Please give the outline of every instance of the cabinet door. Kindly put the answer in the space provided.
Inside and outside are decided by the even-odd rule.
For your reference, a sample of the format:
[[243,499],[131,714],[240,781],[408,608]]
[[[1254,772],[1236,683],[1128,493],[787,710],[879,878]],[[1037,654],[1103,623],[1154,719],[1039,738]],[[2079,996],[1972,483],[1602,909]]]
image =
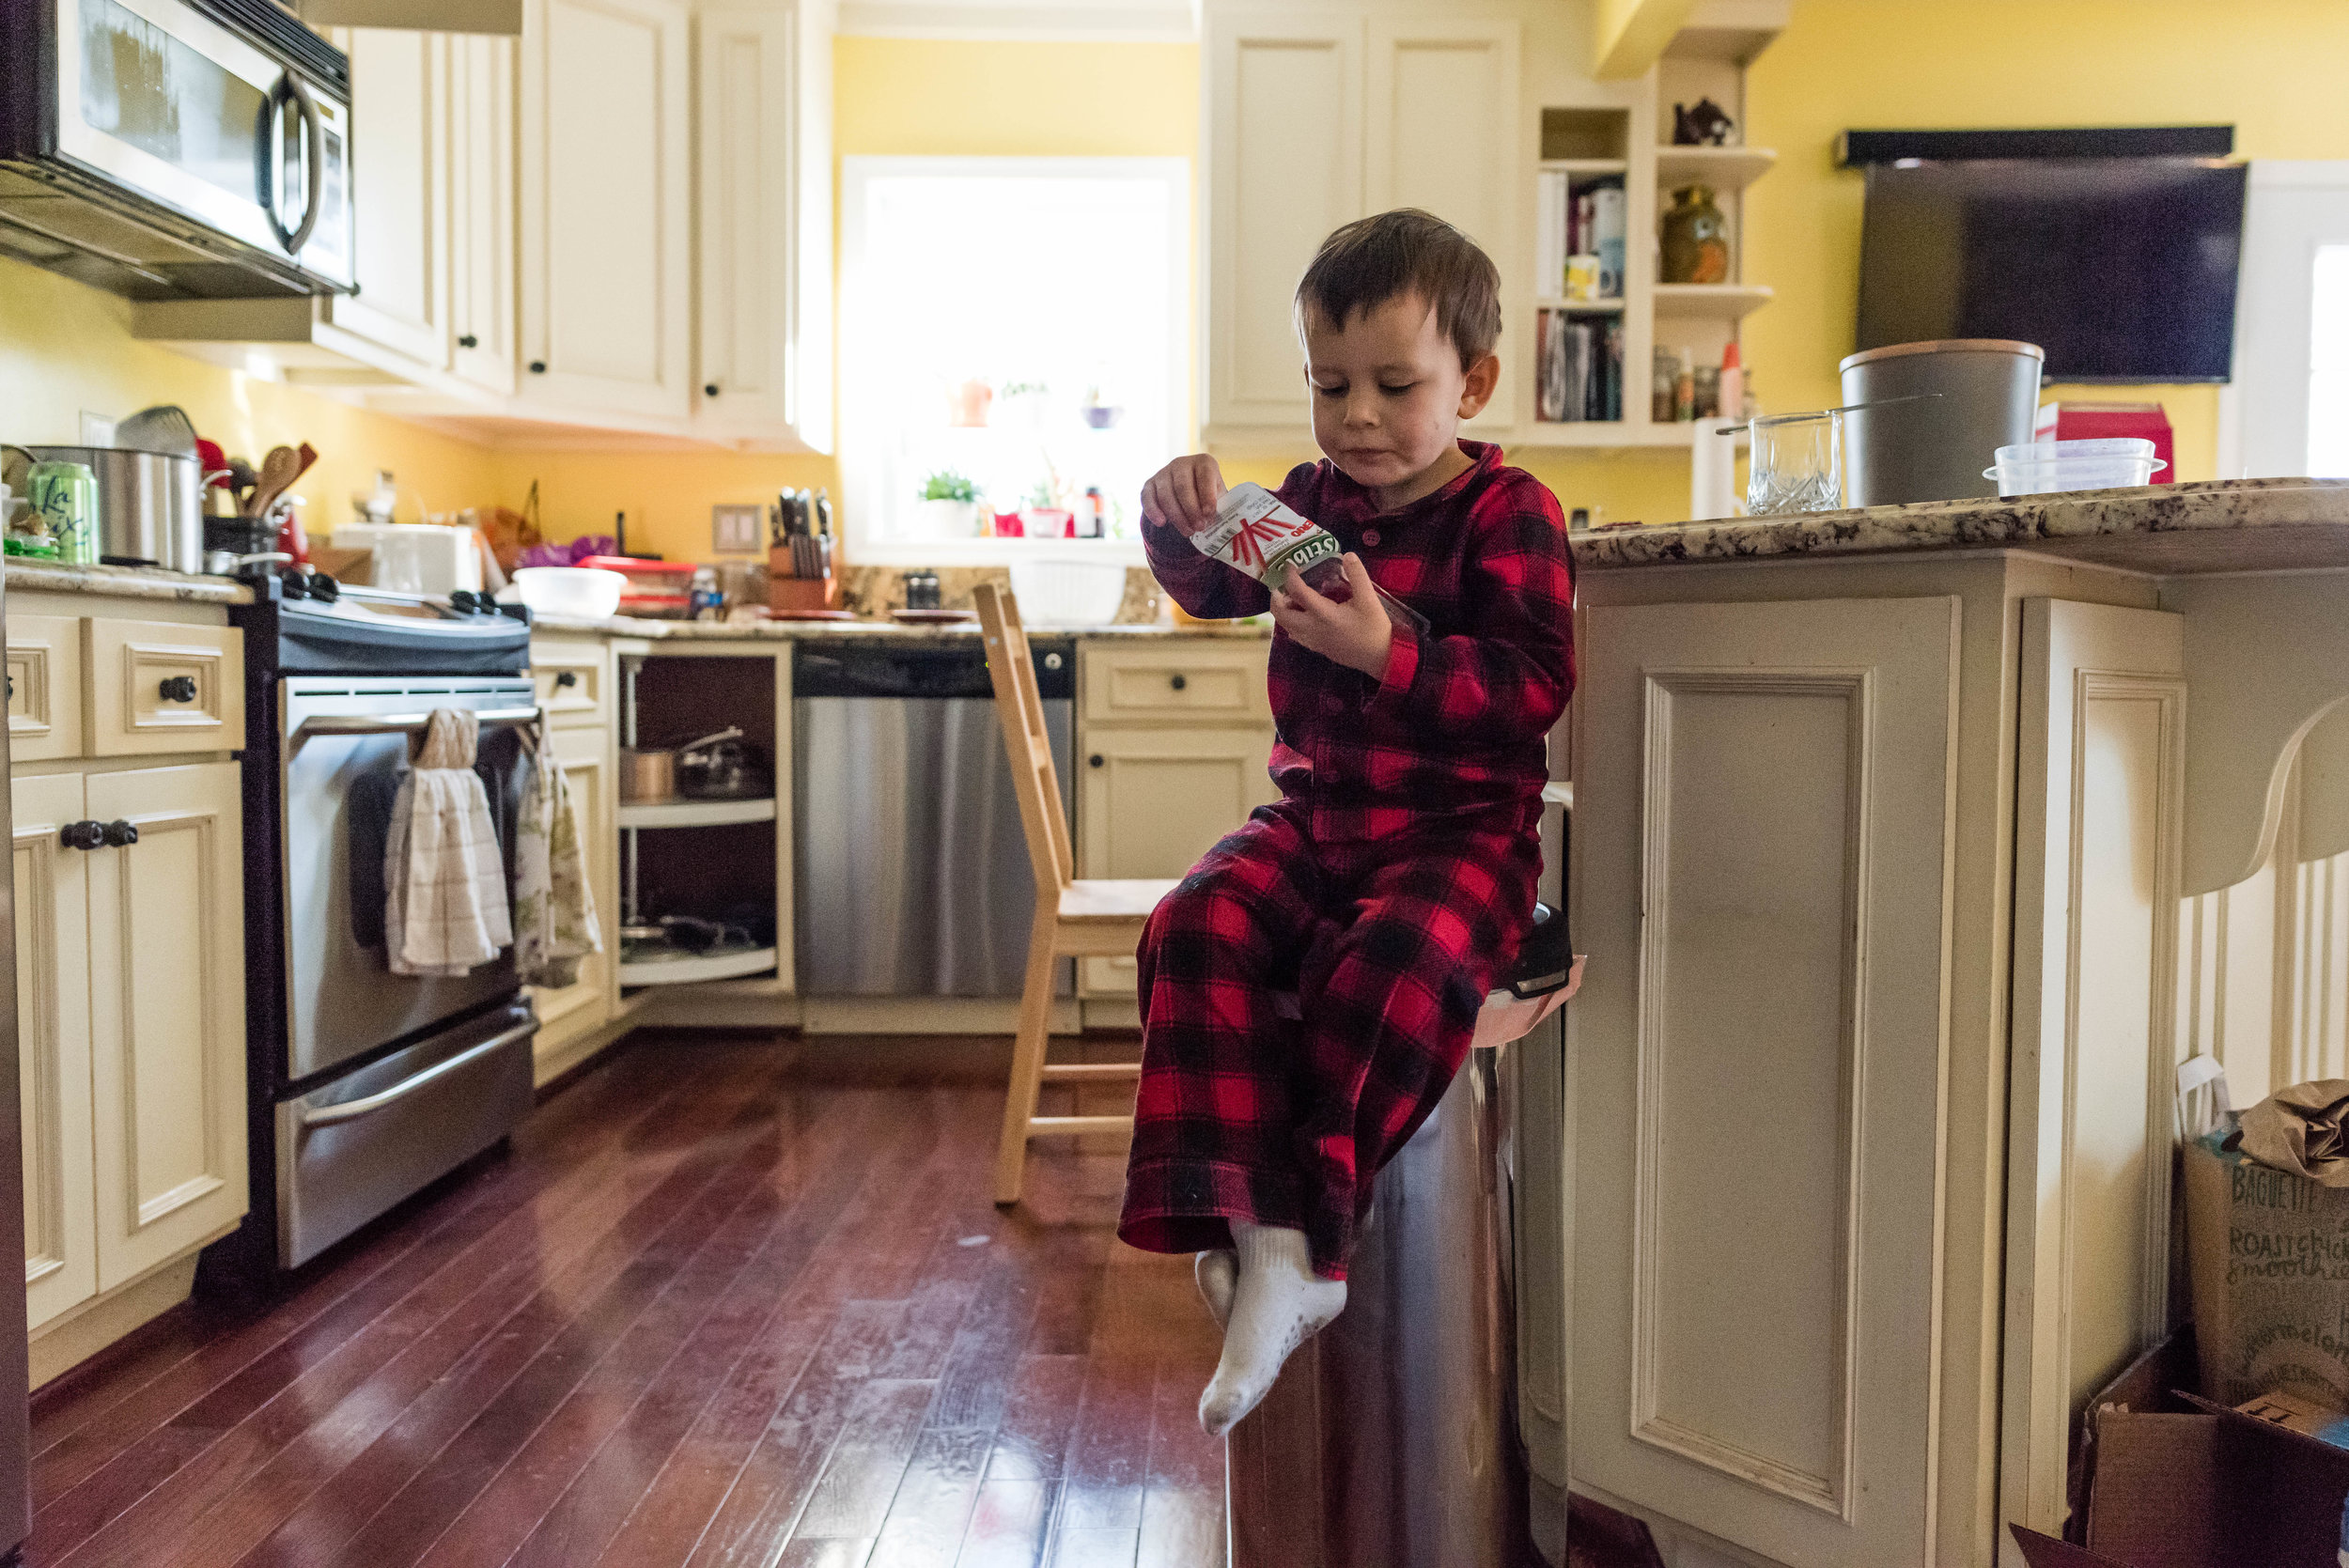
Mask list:
[[77,617],[10,615],[6,628],[6,685],[9,760],[14,763],[77,757],[82,754],[84,731],[81,623]]
[[28,1327],[39,1326],[97,1293],[98,1283],[92,1157],[88,895],[86,854],[63,847],[59,830],[84,816],[83,779],[77,773],[15,778],[12,788],[16,983]]
[[1207,29],[1209,179],[1206,426],[1280,426],[1301,431],[1308,417],[1304,380],[1291,316],[1295,286],[1319,243],[1333,228],[1363,213],[1362,23],[1346,18],[1267,12],[1212,13]]
[[[765,444],[826,445],[822,399],[811,396],[819,379],[829,376],[828,356],[807,354],[809,328],[831,313],[828,157],[813,158],[805,143],[830,139],[805,109],[815,67],[801,57],[808,39],[801,11],[796,8],[702,10],[696,19],[698,141],[695,174],[699,296],[695,420],[715,432]],[[814,245],[800,232],[804,225],[818,230]]]
[[1576,1071],[1570,1470],[1575,1483],[1690,1525],[1766,1560],[1836,1568],[1885,1568],[1931,1560],[1941,1133],[1958,608],[1952,598],[1595,609],[1580,619],[1585,675],[1578,693],[1573,920],[1592,961],[1566,1026]]
[[459,377],[500,395],[511,395],[516,387],[515,253],[517,217],[514,188],[515,139],[515,43],[509,38],[460,35],[448,38],[448,169],[450,188],[452,369]]
[[86,814],[101,822],[129,822],[140,835],[133,845],[88,851],[91,1001],[99,1286],[112,1289],[224,1231],[245,1212],[247,1190],[240,768],[226,763],[88,775]]
[[618,939],[616,836],[612,743],[608,731],[573,729],[552,731],[547,740],[564,771],[585,846],[590,887],[606,951],[583,958],[577,983],[560,989],[532,988],[541,1026],[537,1043],[541,1054],[606,1021],[613,993],[612,953]]
[[552,406],[618,414],[683,417],[689,412],[690,224],[687,29],[683,9],[663,0],[531,0],[525,10],[521,110],[522,396]]
[[[1276,796],[1267,772],[1272,733],[1268,728],[1088,730],[1082,743],[1078,801],[1078,876],[1099,878],[1181,877],[1215,842],[1239,826],[1252,809]],[[1131,996],[1135,987],[1132,958],[1084,959],[1081,986],[1086,995]]]
[[2025,600],[2017,790],[2008,1190],[2009,1202],[2001,1517],[2055,1533],[2065,1525],[2068,1443],[2083,1403],[2169,1327],[2170,1187],[2184,785],[2185,616],[2111,605]]
[[445,171],[450,162],[443,98],[447,40],[437,33],[360,27],[340,34],[350,54],[352,82],[352,191],[357,294],[325,297],[332,323],[436,370],[449,364],[449,203]]
[[[1501,270],[1503,305],[1522,297],[1523,280],[1517,262],[1517,211],[1521,205],[1518,27],[1513,21],[1429,18],[1369,23],[1366,103],[1365,211],[1376,212],[1405,207],[1423,209],[1456,225],[1483,247]],[[1513,423],[1512,377],[1504,376],[1472,429]]]

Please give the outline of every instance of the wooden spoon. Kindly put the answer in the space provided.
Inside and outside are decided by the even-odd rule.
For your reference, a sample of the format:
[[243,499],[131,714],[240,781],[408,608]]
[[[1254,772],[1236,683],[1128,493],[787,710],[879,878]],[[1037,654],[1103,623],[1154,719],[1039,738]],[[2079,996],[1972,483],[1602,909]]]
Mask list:
[[246,502],[244,515],[248,518],[265,517],[271,505],[295,481],[301,471],[301,460],[294,449],[283,445],[272,448],[261,464],[255,488]]

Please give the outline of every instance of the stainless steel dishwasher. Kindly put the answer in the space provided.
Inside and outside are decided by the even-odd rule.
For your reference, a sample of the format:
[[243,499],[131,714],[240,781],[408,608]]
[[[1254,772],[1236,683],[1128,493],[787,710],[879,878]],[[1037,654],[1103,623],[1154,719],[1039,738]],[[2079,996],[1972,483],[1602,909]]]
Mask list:
[[[803,995],[1016,997],[1020,993],[1034,897],[1034,880],[980,640],[974,637],[926,644],[862,637],[801,642],[794,664],[794,728],[797,975]],[[1034,639],[1033,654],[1065,812],[1069,806],[1075,649],[1068,639]],[[1060,989],[1071,986],[1066,963]]]

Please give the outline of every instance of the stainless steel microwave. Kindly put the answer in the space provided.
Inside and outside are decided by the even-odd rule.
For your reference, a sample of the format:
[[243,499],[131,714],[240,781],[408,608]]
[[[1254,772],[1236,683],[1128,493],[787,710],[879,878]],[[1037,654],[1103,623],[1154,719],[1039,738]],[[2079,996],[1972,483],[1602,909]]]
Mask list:
[[350,92],[348,58],[270,0],[0,0],[0,251],[136,299],[248,298],[349,291],[352,283]]

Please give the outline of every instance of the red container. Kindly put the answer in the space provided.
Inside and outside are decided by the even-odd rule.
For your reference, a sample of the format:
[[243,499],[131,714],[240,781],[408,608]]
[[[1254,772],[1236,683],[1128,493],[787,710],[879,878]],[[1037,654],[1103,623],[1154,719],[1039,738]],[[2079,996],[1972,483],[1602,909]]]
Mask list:
[[2041,405],[2033,435],[2036,442],[2102,439],[2145,439],[2155,442],[2155,455],[2163,466],[2156,469],[2149,482],[2157,485],[2177,482],[2171,427],[2160,403],[2063,402]]

